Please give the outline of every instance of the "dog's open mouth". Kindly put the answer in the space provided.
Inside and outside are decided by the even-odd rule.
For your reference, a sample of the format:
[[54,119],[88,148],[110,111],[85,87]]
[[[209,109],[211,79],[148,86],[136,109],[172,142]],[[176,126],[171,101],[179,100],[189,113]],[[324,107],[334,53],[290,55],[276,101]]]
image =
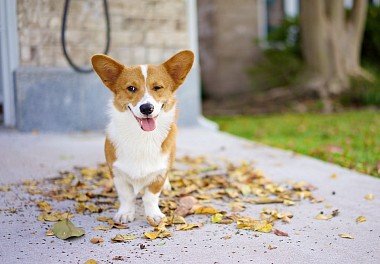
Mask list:
[[154,117],[146,118],[140,118],[135,115],[130,107],[128,105],[128,108],[139,124],[142,130],[147,131],[153,131],[156,127],[156,120],[158,116]]
[[142,130],[147,131],[153,131],[156,127],[156,118],[158,117],[150,118],[140,118],[135,116],[135,117],[139,124]]

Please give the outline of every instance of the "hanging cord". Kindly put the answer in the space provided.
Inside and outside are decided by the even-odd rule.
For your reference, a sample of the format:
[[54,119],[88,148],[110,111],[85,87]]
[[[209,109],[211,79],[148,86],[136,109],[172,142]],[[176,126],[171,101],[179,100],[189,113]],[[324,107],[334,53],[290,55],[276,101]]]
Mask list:
[[[83,68],[75,64],[70,57],[67,51],[66,46],[66,36],[65,38],[66,26],[67,18],[69,11],[70,0],[65,0],[64,10],[62,19],[61,34],[61,42],[63,50],[64,56],[70,65],[76,72],[85,73],[90,73],[94,70],[91,68]],[[103,0],[104,14],[106,26],[106,45],[104,50],[103,53],[106,54],[109,52],[110,44],[110,20],[109,13],[108,4],[107,0]]]

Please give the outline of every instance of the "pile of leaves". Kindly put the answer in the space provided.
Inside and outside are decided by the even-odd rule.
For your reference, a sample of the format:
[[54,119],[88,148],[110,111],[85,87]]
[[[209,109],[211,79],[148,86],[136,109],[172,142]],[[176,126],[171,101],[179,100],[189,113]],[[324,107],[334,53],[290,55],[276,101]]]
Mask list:
[[[147,222],[154,228],[140,234],[147,239],[165,238],[171,236],[173,231],[185,231],[200,228],[206,224],[236,225],[236,229],[243,229],[266,233],[273,233],[279,236],[289,236],[286,232],[273,228],[278,220],[289,224],[293,215],[289,212],[281,212],[275,209],[263,208],[259,216],[251,216],[246,210],[247,204],[282,204],[286,206],[292,206],[302,200],[307,200],[312,203],[323,201],[312,194],[315,187],[306,182],[291,182],[277,183],[268,178],[259,170],[255,169],[253,165],[247,162],[243,162],[238,165],[226,161],[210,162],[204,157],[190,157],[186,156],[177,160],[175,168],[169,174],[172,190],[164,190],[161,196],[160,205],[162,212],[167,216],[158,224],[153,219],[147,218]],[[26,190],[31,194],[40,197],[35,201],[36,205],[41,212],[38,217],[38,221],[51,222],[57,222],[45,235],[54,235],[62,239],[85,235],[85,230],[75,227],[69,219],[73,218],[76,214],[88,214],[95,215],[94,220],[102,223],[94,230],[126,229],[127,225],[114,222],[111,217],[119,205],[112,178],[106,165],[102,164],[95,168],[76,168],[72,171],[61,172],[59,177],[39,182],[35,181],[24,182]],[[64,201],[70,201],[70,211],[55,211],[47,200]],[[118,234],[110,241],[116,243],[135,239],[136,235],[128,234]],[[199,223],[192,223],[188,221],[190,215],[203,215],[206,221]],[[95,244],[105,241],[100,237],[94,237],[90,241]],[[217,209],[216,204],[228,204],[228,210]],[[338,212],[334,211],[330,217],[336,216]]]

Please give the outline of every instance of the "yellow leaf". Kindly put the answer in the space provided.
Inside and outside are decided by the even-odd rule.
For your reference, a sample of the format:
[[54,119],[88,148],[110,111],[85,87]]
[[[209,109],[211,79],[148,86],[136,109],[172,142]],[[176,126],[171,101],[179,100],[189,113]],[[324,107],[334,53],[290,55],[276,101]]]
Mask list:
[[199,206],[201,207],[197,207],[194,211],[195,214],[215,214],[219,212],[218,210],[211,206]]
[[295,202],[290,200],[284,199],[283,204],[287,206],[290,206],[295,205]]
[[333,218],[334,217],[330,214],[327,215],[323,214],[320,214],[316,215],[315,219],[320,220],[328,220]]
[[375,198],[374,194],[370,193],[366,195],[365,194],[364,198],[369,201],[375,200],[373,199]]
[[196,223],[192,223],[190,224],[186,224],[178,225],[176,228],[177,231],[181,230],[184,231],[190,230],[194,228],[198,228],[202,226],[202,224]]
[[355,238],[350,235],[351,234],[346,233],[342,233],[338,235],[342,238],[350,239],[354,239]]
[[337,174],[333,173],[330,177],[332,179],[336,179],[337,178]]
[[39,201],[38,200],[37,205],[41,211],[50,212],[52,209],[51,205],[48,202],[44,201]]
[[88,260],[83,264],[97,264],[97,261],[93,259],[90,259]]
[[256,231],[261,232],[268,233],[272,231],[273,225],[269,222],[265,220],[257,220],[249,218],[241,218],[237,220],[237,228],[239,229],[243,229]]
[[163,230],[159,230],[151,232],[145,232],[144,235],[145,237],[150,239],[153,240],[157,238],[163,238],[170,237],[171,235],[171,233],[165,229]]
[[95,230],[107,231],[111,229],[113,227],[109,226],[103,226],[102,225],[92,228]]
[[212,215],[211,220],[212,223],[218,223],[223,219],[223,215],[219,213]]
[[125,242],[130,240],[134,240],[136,237],[135,235],[131,234],[117,234],[115,237],[111,238],[111,241],[114,242]]
[[97,175],[98,171],[96,169],[90,168],[85,168],[81,170],[81,174],[82,174],[84,178],[88,179],[92,179],[93,178]]
[[356,222],[359,223],[366,222],[366,217],[362,216],[358,216],[356,219]]

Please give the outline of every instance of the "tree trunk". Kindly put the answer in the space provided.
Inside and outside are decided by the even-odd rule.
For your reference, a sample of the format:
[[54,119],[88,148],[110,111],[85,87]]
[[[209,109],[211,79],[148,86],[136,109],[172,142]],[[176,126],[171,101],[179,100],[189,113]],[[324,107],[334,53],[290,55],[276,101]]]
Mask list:
[[324,104],[326,113],[332,111],[331,95],[339,94],[349,88],[349,80],[350,76],[364,76],[364,72],[360,66],[360,53],[368,2],[365,0],[355,0],[353,8],[350,16],[346,18],[343,0],[301,0],[300,13],[302,51],[309,73],[307,87],[316,90]]

